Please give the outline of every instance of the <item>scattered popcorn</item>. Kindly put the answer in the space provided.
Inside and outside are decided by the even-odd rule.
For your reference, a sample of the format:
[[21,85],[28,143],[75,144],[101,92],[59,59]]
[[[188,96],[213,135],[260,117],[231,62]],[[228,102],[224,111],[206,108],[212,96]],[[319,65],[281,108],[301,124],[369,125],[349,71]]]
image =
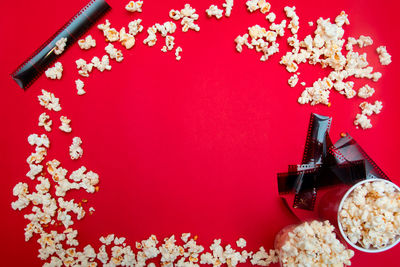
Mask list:
[[323,80],[319,79],[318,80],[314,82],[312,87],[307,87],[303,92],[297,101],[301,104],[310,103],[311,105],[315,105],[321,103],[327,105],[329,104],[329,96],[330,90],[333,86],[333,85],[332,81],[328,78],[325,77]]
[[93,39],[91,35],[89,35],[84,39],[82,39],[78,40],[78,44],[81,49],[86,50],[90,49],[91,48],[96,46],[96,42],[95,39]]
[[107,42],[114,42],[119,40],[119,32],[114,28],[110,28],[111,25],[108,19],[107,18],[105,24],[100,24],[98,25],[98,29],[102,30]]
[[122,27],[119,34],[120,37],[119,40],[123,46],[127,49],[131,49],[134,46],[135,42],[135,37],[132,35],[128,33],[126,33],[125,28],[126,27]]
[[[108,55],[104,55],[101,60],[97,57],[96,56],[92,58],[91,63],[91,64],[101,72],[103,72],[105,70],[111,70],[112,67],[111,66],[109,63],[109,59]],[[111,45],[113,44],[108,44]],[[117,54],[118,56],[118,53]]]
[[165,45],[161,50],[164,52],[171,51],[174,47],[175,42],[174,44],[174,42],[175,38],[173,36],[167,35],[165,39],[166,44]]
[[62,125],[58,128],[62,131],[68,133],[70,133],[72,130],[70,126],[70,122],[72,121],[65,116],[61,116],[60,118],[61,124]]
[[226,0],[225,4],[224,2],[223,5],[224,9],[225,7],[225,15],[226,17],[230,17],[231,13],[234,3],[234,1],[232,0]]
[[214,16],[218,19],[222,18],[223,14],[223,10],[218,8],[216,5],[211,5],[207,10],[206,8],[206,12],[209,18],[210,17]]
[[64,50],[66,45],[67,39],[68,38],[63,37],[59,39],[55,44],[54,52],[56,55],[60,55]]
[[28,177],[33,180],[34,178],[35,180],[35,176],[42,172],[43,168],[43,167],[44,166],[40,165],[31,164],[29,165],[30,169],[26,175]]
[[45,130],[49,132],[50,131],[51,131],[52,120],[50,120],[50,116],[48,115],[44,112],[39,116],[39,119],[38,126],[43,127],[44,127]]
[[257,10],[260,10],[261,13],[265,14],[270,11],[271,6],[270,3],[269,3],[264,0],[250,0],[246,2],[247,8],[249,12],[253,12]]
[[273,23],[274,22],[276,18],[276,14],[274,12],[270,12],[266,17],[267,20],[271,23]]
[[282,266],[338,266],[349,265],[351,264],[350,259],[354,256],[354,252],[351,250],[346,248],[336,237],[333,226],[327,221],[323,222],[313,221],[310,223],[306,222],[294,227],[289,228],[278,234],[275,242],[278,255]]
[[56,62],[54,66],[55,67],[48,68],[45,72],[46,77],[52,79],[61,79],[63,70],[63,67],[61,63],[60,62]]
[[126,5],[125,9],[130,12],[142,12],[143,1],[131,1]]
[[156,23],[154,26],[158,32],[160,32],[162,37],[166,37],[168,33],[169,34],[173,34],[176,30],[176,28],[177,28],[175,23],[171,21],[168,21],[163,24],[163,25]]
[[375,92],[374,88],[371,87],[367,84],[365,85],[358,90],[358,96],[365,99],[371,97],[374,93]]
[[296,74],[294,74],[289,78],[288,82],[290,86],[291,87],[295,87],[299,80],[298,75]]
[[236,243],[239,248],[243,248],[246,247],[246,240],[242,238],[239,238],[236,242]]
[[47,92],[46,90],[42,89],[42,95],[38,96],[39,103],[44,107],[49,110],[60,111],[61,109],[61,107],[59,103],[59,98],[56,98],[53,93]]
[[89,77],[89,73],[91,72],[93,68],[93,64],[91,63],[87,64],[87,62],[86,61],[82,59],[79,59],[75,61],[76,63],[79,74],[84,77]]
[[47,148],[49,148],[50,144],[50,142],[46,134],[42,134],[40,137],[36,134],[32,134],[28,136],[28,143],[33,146],[34,145],[40,147],[38,146],[43,146]]
[[383,65],[388,65],[392,62],[391,57],[391,56],[387,51],[386,46],[379,46],[376,50],[379,56],[380,63]]
[[181,47],[177,47],[175,51],[176,60],[179,61],[181,58],[180,53],[182,52],[182,48]]
[[378,114],[380,113],[383,106],[381,101],[375,101],[374,105],[367,102],[362,102],[360,105],[361,111],[362,109],[362,114],[368,115],[369,116],[373,114],[373,113]]
[[134,35],[132,36],[136,36],[139,32],[142,32],[143,28],[143,26],[139,24],[143,21],[141,19],[137,19],[137,20],[132,21],[128,24],[129,34]]
[[113,44],[109,43],[105,48],[105,50],[109,55],[111,59],[115,59],[117,62],[121,62],[123,59],[123,55],[121,51],[115,48],[114,48]]
[[339,222],[344,232],[350,241],[352,243],[367,249],[377,249],[386,247],[396,241],[399,237],[400,233],[399,222],[400,200],[400,192],[391,184],[384,180],[377,180],[364,183],[355,188],[343,202],[343,206],[339,212]]
[[78,79],[76,80],[75,81],[77,92],[78,95],[82,95],[86,93],[84,89],[83,90],[84,86],[84,82],[82,80]]
[[192,8],[189,4],[185,4],[184,8],[180,11],[172,9],[169,13],[169,15],[172,19],[176,20],[180,20],[181,18],[182,32],[186,32],[190,29],[197,31],[201,29],[200,28],[196,23],[195,25],[194,21],[198,20],[199,16],[200,15],[196,14],[196,9]]
[[359,126],[363,129],[367,129],[372,128],[371,120],[365,115],[363,114],[358,114],[357,113],[356,118],[354,122],[354,125]]
[[143,43],[146,44],[151,47],[155,45],[157,40],[156,34],[157,32],[157,28],[154,26],[150,27],[147,30],[148,35],[146,39],[144,39]]
[[81,147],[82,142],[81,138],[77,137],[74,137],[72,141],[72,143],[70,147],[69,148],[69,152],[72,160],[76,160],[82,157],[83,153],[83,149]]

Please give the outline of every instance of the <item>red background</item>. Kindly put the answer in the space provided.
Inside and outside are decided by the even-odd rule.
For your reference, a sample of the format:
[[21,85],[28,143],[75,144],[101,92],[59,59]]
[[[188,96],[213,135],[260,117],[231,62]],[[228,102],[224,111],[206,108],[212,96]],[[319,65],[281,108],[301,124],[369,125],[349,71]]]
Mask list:
[[[138,35],[133,50],[123,50],[125,60],[119,64],[111,60],[112,71],[101,73],[96,70],[85,81],[86,96],[77,96],[74,82],[79,76],[74,62],[79,58],[90,60],[94,55],[103,56],[105,43],[101,32],[94,27],[88,32],[98,41],[95,49],[84,51],[74,44],[59,60],[65,66],[62,80],[49,80],[43,75],[25,92],[8,75],[86,3],[76,0],[64,1],[4,1],[0,21],[1,50],[0,82],[2,91],[0,149],[2,235],[0,248],[3,266],[38,266],[42,263],[37,257],[38,244],[33,240],[24,243],[23,229],[27,222],[22,216],[26,211],[16,212],[11,209],[12,189],[19,181],[32,183],[25,175],[29,168],[25,162],[32,149],[26,140],[29,134],[45,132],[37,124],[39,115],[46,110],[53,121],[53,130],[48,135],[52,143],[46,160],[57,158],[70,172],[83,165],[101,175],[100,191],[94,195],[72,192],[67,198],[88,198],[87,208],[94,206],[96,212],[73,225],[79,229],[79,243],[98,245],[98,238],[109,233],[127,237],[130,245],[155,233],[160,238],[188,231],[199,236],[199,243],[208,247],[214,238],[222,238],[224,244],[233,244],[241,236],[249,242],[247,249],[256,250],[262,245],[267,249],[272,248],[275,235],[281,228],[296,221],[279,201],[275,174],[286,170],[288,164],[297,164],[301,160],[310,113],[315,112],[333,117],[331,136],[335,142],[343,131],[349,132],[395,183],[399,183],[398,151],[400,147],[398,119],[400,114],[398,83],[399,53],[397,49],[400,39],[397,33],[399,3],[392,1],[271,1],[272,9],[277,15],[277,23],[284,19],[283,6],[295,5],[300,21],[299,39],[315,30],[315,21],[320,17],[334,19],[342,9],[349,13],[350,25],[345,27],[345,36],[370,35],[374,40],[373,46],[359,51],[368,51],[368,61],[384,75],[378,83],[364,80],[356,82],[356,89],[367,82],[377,90],[371,101],[382,100],[384,107],[381,113],[372,117],[373,128],[365,131],[356,129],[352,122],[359,109],[360,97],[349,100],[335,92],[331,93],[332,107],[300,105],[296,103],[303,87],[290,88],[286,83],[290,75],[278,62],[287,48],[285,42],[289,32],[280,41],[282,51],[265,62],[258,61],[261,55],[245,48],[241,55],[235,51],[234,37],[246,33],[248,27],[258,23],[266,28],[269,24],[261,13],[247,13],[244,1],[236,1],[230,18],[208,19],[204,11],[212,4],[222,5],[223,1],[189,1],[199,15],[200,32],[182,33],[178,25],[175,44],[183,48],[181,62],[176,61],[173,51],[164,55],[160,50],[165,40],[159,36],[157,46],[150,48],[142,44],[148,26],[171,20],[168,16],[169,9],[182,9],[186,1],[144,1],[143,13],[128,13],[123,8],[128,1],[108,0],[113,10],[106,15],[113,27],[119,29],[133,19],[142,18],[145,30]],[[352,266],[393,266],[396,253],[400,254],[400,245],[379,255],[356,252]],[[54,93],[60,100],[62,109],[59,113],[49,112],[39,105],[37,100],[41,87]],[[72,163],[67,152],[73,136],[81,136],[85,155]],[[300,79],[308,84],[329,72],[302,64]],[[380,66],[375,48],[385,44],[394,62],[388,66]],[[66,134],[57,129],[60,115],[65,115],[72,120],[72,134]],[[314,21],[314,27],[308,26],[308,21]]]

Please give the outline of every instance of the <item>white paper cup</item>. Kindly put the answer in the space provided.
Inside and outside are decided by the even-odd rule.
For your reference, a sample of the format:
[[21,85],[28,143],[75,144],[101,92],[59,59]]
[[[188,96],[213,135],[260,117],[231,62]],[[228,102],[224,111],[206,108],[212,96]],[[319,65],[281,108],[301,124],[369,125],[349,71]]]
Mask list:
[[377,181],[382,181],[391,185],[398,191],[400,192],[400,188],[395,184],[387,180],[381,179],[368,179],[357,183],[353,186],[346,192],[341,200],[338,208],[337,217],[338,227],[340,232],[342,236],[349,245],[358,250],[361,251],[368,253],[377,253],[385,251],[393,247],[399,243],[400,241],[400,234],[394,242],[387,246],[382,248],[371,248],[367,249],[351,242],[344,231],[340,221],[340,212],[343,206],[345,199],[352,193],[354,189],[363,185],[363,184],[372,182]]

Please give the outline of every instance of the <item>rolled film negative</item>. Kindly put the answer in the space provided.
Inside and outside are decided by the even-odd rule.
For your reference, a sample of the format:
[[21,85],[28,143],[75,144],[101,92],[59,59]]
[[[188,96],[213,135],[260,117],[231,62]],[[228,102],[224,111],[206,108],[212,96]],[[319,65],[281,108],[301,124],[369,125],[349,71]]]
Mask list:
[[366,179],[379,178],[383,179],[390,180],[389,178],[382,170],[363,149],[349,134],[346,134],[338,140],[332,148],[331,146],[330,152],[334,157],[338,164],[341,164],[345,162],[351,162],[355,161],[364,160],[365,161],[365,165]]
[[74,43],[96,23],[105,13],[112,8],[103,0],[92,0],[84,7],[63,26],[44,43],[25,61],[11,74],[12,78],[16,81],[19,86],[24,89],[28,88],[48,67],[51,64],[60,56],[55,53],[55,43],[62,38],[67,38],[66,47],[65,45],[64,52]]

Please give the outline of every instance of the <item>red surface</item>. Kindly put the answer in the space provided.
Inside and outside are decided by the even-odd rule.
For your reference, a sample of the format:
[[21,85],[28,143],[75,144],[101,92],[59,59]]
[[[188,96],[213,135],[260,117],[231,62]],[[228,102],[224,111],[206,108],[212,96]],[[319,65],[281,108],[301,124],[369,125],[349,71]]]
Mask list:
[[[45,132],[37,124],[39,115],[44,111],[36,99],[42,87],[60,98],[62,111],[58,113],[46,111],[54,122],[53,131],[48,134],[52,144],[47,159],[57,158],[71,171],[83,165],[100,174],[100,191],[92,195],[72,193],[67,197],[88,198],[87,208],[93,206],[97,212],[74,225],[80,230],[79,243],[98,245],[99,236],[111,233],[127,237],[130,244],[154,234],[160,238],[188,231],[199,236],[199,243],[207,247],[214,238],[222,238],[224,244],[232,244],[241,236],[247,240],[249,249],[255,250],[262,245],[267,249],[272,248],[275,234],[283,227],[296,221],[279,201],[275,173],[287,170],[287,165],[300,163],[310,112],[333,116],[331,135],[334,142],[342,131],[349,132],[395,183],[399,183],[398,153],[400,146],[398,119],[400,114],[398,82],[399,57],[398,46],[400,39],[396,32],[399,3],[392,1],[337,1],[328,3],[323,1],[271,1],[272,11],[276,13],[279,21],[284,18],[283,6],[294,4],[301,23],[300,39],[314,30],[307,22],[321,17],[334,19],[341,10],[348,12],[351,25],[345,27],[346,36],[371,35],[375,45],[366,49],[370,63],[384,75],[378,83],[367,82],[377,90],[371,101],[382,100],[384,107],[381,114],[372,118],[373,128],[364,132],[353,127],[353,120],[358,111],[359,98],[348,100],[335,92],[331,93],[332,107],[297,105],[297,98],[302,91],[301,86],[292,89],[286,84],[290,75],[278,62],[286,46],[281,38],[281,52],[265,63],[259,61],[260,54],[245,49],[241,55],[235,51],[233,39],[254,24],[269,25],[260,12],[249,14],[245,8],[245,1],[236,1],[230,18],[208,19],[204,11],[211,4],[221,5],[223,1],[190,1],[200,15],[200,32],[176,33],[176,44],[183,48],[181,62],[176,61],[173,52],[165,54],[160,51],[163,41],[161,37],[155,47],[149,48],[142,43],[147,33],[138,34],[136,46],[130,51],[123,50],[125,58],[122,63],[111,62],[112,70],[103,74],[95,70],[85,82],[86,96],[77,96],[74,81],[78,76],[74,61],[81,57],[87,60],[104,54],[105,40],[95,27],[88,32],[97,40],[97,48],[83,52],[76,44],[59,59],[65,68],[61,81],[48,80],[43,76],[24,93],[8,75],[42,43],[86,3],[73,0],[61,4],[45,0],[38,2],[33,1],[8,1],[3,3],[0,21],[1,50],[0,82],[2,90],[0,149],[2,237],[0,248],[3,266],[38,266],[42,263],[37,257],[38,244],[33,240],[24,243],[25,212],[11,210],[12,188],[20,181],[31,182],[24,174],[29,170],[25,160],[32,150],[26,140],[29,134]],[[135,18],[142,18],[145,29],[155,23],[169,20],[169,9],[182,9],[186,1],[145,1],[142,13],[130,14],[123,9],[127,1],[109,1],[113,10],[106,16],[117,30]],[[357,251],[352,266],[394,266],[400,250],[398,246],[387,252],[369,255]],[[72,163],[67,152],[73,136],[81,136],[85,155]],[[319,68],[300,65],[301,79],[309,83],[327,73]],[[394,62],[388,66],[380,66],[374,49],[385,44]],[[73,132],[68,135],[57,130],[60,114],[72,119]]]

